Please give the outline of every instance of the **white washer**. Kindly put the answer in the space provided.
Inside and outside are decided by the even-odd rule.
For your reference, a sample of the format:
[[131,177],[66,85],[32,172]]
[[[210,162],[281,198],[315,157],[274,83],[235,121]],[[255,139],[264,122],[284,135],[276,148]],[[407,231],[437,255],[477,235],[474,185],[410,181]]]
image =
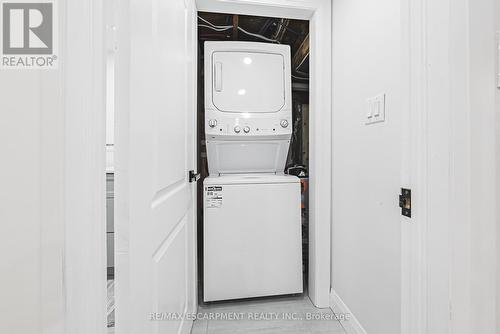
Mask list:
[[283,175],[292,131],[290,46],[252,42],[205,42],[205,129],[209,172],[210,176],[204,180],[204,301],[211,301],[296,293],[302,293],[302,260],[300,190],[300,181],[296,176]]
[[301,214],[300,182],[297,177],[286,175],[234,175],[232,176],[209,177],[204,180],[204,301],[213,301],[284,294],[302,293],[303,289],[302,277]]

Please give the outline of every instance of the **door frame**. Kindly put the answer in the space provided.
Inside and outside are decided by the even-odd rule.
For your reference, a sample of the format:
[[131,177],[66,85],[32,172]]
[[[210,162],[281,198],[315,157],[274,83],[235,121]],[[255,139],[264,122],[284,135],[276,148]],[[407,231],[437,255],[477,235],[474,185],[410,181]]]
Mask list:
[[495,49],[494,44],[495,0],[462,0],[439,3],[428,0],[402,0],[403,39],[406,43],[402,47],[404,105],[410,112],[402,130],[407,133],[405,139],[409,152],[403,156],[403,184],[413,186],[412,210],[415,214],[409,222],[402,221],[402,269],[401,334],[416,334],[432,332],[464,334],[474,332],[493,333],[495,324],[495,276],[494,272],[495,254],[495,168],[499,168],[495,160]]
[[[106,66],[104,9],[102,1],[97,0],[59,2],[61,54],[60,73],[54,72],[53,78],[59,77],[63,83],[61,93],[60,106],[64,112],[64,138],[61,138],[64,146],[63,164],[64,174],[64,194],[62,200],[64,204],[64,247],[62,257],[63,292],[65,301],[64,312],[61,316],[65,333],[106,333],[106,307],[107,297],[106,276],[106,207],[105,202],[106,180],[105,172],[106,168],[105,136],[106,130],[105,107],[105,70]],[[52,89],[49,83],[44,86],[46,90]],[[46,110],[49,115],[53,110]]]
[[196,0],[197,11],[215,12],[273,17],[283,17],[294,19],[309,20],[310,24],[310,107],[310,136],[309,201],[310,205],[309,216],[309,269],[308,290],[309,296],[314,305],[321,308],[329,308],[330,276],[330,258],[331,240],[330,236],[331,222],[331,169],[332,147],[331,98],[331,2],[327,0],[292,1],[282,0],[261,0],[257,1],[239,0],[226,1],[222,0]]

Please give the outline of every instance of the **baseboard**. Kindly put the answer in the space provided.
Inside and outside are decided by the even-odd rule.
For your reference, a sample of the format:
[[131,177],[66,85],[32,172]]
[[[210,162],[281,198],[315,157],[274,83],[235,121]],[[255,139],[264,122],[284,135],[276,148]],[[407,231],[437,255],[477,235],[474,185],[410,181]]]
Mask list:
[[183,319],[178,331],[178,334],[190,334],[193,324],[193,320],[191,320]]
[[[333,289],[332,289],[330,293],[330,307],[335,314],[339,315],[341,323],[345,330],[347,334],[367,334],[366,330],[362,326],[361,324],[347,306]],[[344,319],[342,315],[346,317]]]

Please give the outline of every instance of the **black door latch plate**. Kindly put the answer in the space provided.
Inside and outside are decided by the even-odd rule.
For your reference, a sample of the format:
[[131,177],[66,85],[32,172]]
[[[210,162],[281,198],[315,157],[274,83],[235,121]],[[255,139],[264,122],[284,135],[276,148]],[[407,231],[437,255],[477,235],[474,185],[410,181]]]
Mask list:
[[188,173],[188,179],[190,183],[195,182],[199,180],[201,175],[199,174],[201,173],[195,173],[194,170],[190,170]]
[[402,188],[401,191],[401,195],[399,195],[399,206],[401,207],[402,211],[402,215],[411,218],[411,189]]

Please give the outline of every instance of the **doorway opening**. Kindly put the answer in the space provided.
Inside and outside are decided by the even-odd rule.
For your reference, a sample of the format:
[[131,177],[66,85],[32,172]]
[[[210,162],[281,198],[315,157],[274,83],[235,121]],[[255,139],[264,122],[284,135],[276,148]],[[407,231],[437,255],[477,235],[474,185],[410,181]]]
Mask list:
[[[306,258],[308,262],[307,295],[312,312],[317,307],[330,311],[330,230],[331,185],[331,39],[330,2],[323,0],[317,0],[302,4],[290,4],[272,0],[242,6],[240,1],[223,2],[212,0],[173,1],[164,6],[143,7],[135,3],[121,11],[116,22],[117,40],[121,42],[116,58],[116,126],[116,171],[115,232],[117,236],[115,248],[116,269],[117,331],[124,328],[144,329],[151,325],[151,320],[138,314],[149,308],[156,313],[165,311],[185,314],[196,312],[198,305],[196,280],[204,273],[196,273],[196,238],[203,233],[196,230],[197,202],[193,173],[200,161],[196,161],[199,147],[196,122],[197,112],[196,79],[198,75],[197,58],[199,44],[197,38],[198,13],[216,12],[249,15],[289,19],[305,20],[310,36],[310,56],[299,66],[310,65],[311,74],[307,92],[304,86],[308,81],[295,78],[294,83],[307,99],[301,102],[310,112],[306,123],[309,127],[309,156],[306,175],[313,175],[306,187],[309,195],[308,214],[309,233],[303,233],[309,238]],[[193,323],[184,318],[173,321],[155,321],[154,325],[161,331],[182,331]],[[300,182],[296,182],[296,189],[295,226],[300,229]],[[246,25],[241,15],[241,28],[253,34],[259,34],[258,30]],[[297,247],[295,276],[300,277],[300,251]],[[288,98],[287,118],[292,126],[292,98]],[[291,65],[288,70],[287,94],[291,95]],[[271,28],[261,36],[274,39]],[[241,39],[252,36],[237,28]],[[206,29],[221,34],[229,29]],[[139,29],[142,34],[128,34],[133,29]],[[288,53],[285,59],[291,64],[290,51],[285,47]],[[290,173],[300,171],[300,168],[291,168]],[[137,53],[139,45],[148,45]],[[302,243],[297,233],[296,244]],[[284,170],[286,162],[281,154]],[[296,286],[302,287],[302,279]],[[301,78],[300,73],[292,74]]]
[[[297,317],[297,311],[306,309],[313,313],[315,309],[308,297],[309,233],[309,87],[309,21],[305,20],[207,12],[198,12],[198,22],[197,121],[197,168],[202,177],[197,186],[197,228],[198,298],[201,311],[210,314],[217,313],[223,310],[229,313],[233,309],[254,311],[267,308],[271,312],[279,310],[283,313],[282,317]],[[292,135],[285,167],[285,174],[294,175],[300,179],[301,189],[302,270],[304,290],[302,294],[241,299],[204,303],[204,238],[204,190],[203,181],[209,174],[205,133],[205,102],[204,43],[208,41],[233,41],[256,42],[289,45],[291,52],[292,99]],[[210,320],[197,320],[192,333],[209,333],[211,327],[219,325],[215,322],[209,324]],[[236,323],[234,327],[242,331],[241,324]],[[331,322],[330,327],[341,326],[337,323]]]

